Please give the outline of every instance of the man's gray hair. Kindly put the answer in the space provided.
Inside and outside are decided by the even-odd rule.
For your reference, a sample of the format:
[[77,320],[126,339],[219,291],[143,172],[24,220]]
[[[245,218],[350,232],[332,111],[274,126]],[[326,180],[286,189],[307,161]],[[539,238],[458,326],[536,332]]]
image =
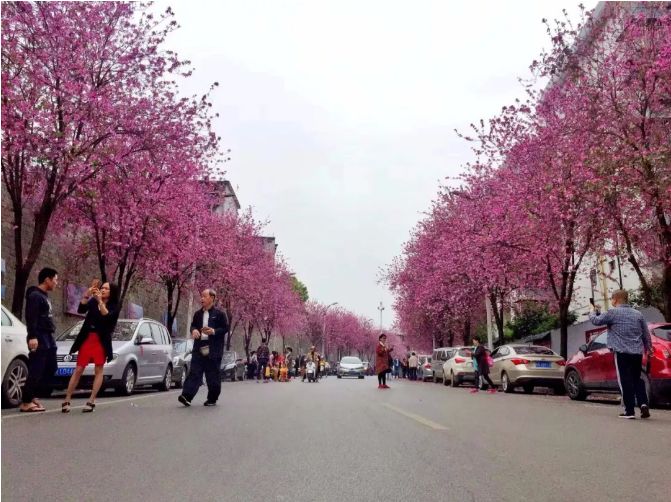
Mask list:
[[206,292],[214,299],[216,299],[217,293],[216,295],[216,290],[215,290],[212,288],[206,288],[205,291]]

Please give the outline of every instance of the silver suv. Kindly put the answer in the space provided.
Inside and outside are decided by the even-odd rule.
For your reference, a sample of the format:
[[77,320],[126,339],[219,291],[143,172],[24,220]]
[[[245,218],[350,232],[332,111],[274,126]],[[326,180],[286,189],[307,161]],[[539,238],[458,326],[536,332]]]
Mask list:
[[[163,391],[169,390],[172,382],[173,363],[172,358],[173,349],[170,335],[165,327],[153,319],[143,318],[138,320],[134,319],[119,319],[112,336],[113,360],[104,365],[104,388],[113,387],[121,395],[130,395],[137,386],[152,385]],[[83,324],[82,320],[57,337],[57,354],[58,368],[54,381],[54,387],[58,389],[66,388],[70,377],[74,371],[78,354],[69,355],[69,351]],[[88,365],[82,377],[80,386],[84,387],[92,385],[94,370],[93,365]]]
[[450,347],[435,348],[431,356],[432,364],[432,379],[434,383],[444,380],[443,368],[443,364],[450,358],[452,353],[454,352],[454,348]]

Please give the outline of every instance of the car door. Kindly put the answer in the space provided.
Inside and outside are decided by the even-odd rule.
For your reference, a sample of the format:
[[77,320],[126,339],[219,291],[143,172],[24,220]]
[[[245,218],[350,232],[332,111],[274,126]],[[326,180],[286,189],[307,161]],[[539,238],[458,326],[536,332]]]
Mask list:
[[508,347],[500,347],[496,349],[490,354],[494,363],[490,370],[490,376],[492,380],[495,384],[500,384],[500,379],[502,367],[503,357],[509,353]]
[[149,338],[152,342],[136,345],[138,362],[138,382],[146,382],[156,378],[155,359],[155,352],[156,350],[151,328],[150,323],[146,321],[140,323],[136,337],[137,341],[139,342],[144,339]]
[[607,333],[605,332],[600,334],[588,344],[584,359],[580,363],[581,378],[586,386],[592,388],[602,388],[607,387],[607,368],[614,365],[613,353],[606,347]]
[[172,345],[165,327],[157,323],[151,323],[152,337],[156,345],[155,345],[152,356],[153,356],[153,364],[155,368],[155,374],[163,378],[166,368],[171,361]]

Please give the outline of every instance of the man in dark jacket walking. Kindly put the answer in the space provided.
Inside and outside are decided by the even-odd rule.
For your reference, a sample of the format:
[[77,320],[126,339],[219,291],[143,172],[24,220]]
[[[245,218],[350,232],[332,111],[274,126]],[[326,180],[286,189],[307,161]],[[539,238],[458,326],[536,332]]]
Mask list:
[[48,387],[57,369],[56,346],[54,336],[55,328],[52,307],[48,297],[48,292],[53,291],[58,284],[58,276],[57,271],[51,268],[43,268],[38,275],[38,286],[30,287],[26,293],[26,302],[25,315],[27,330],[27,340],[29,351],[28,376],[22,394],[22,403],[19,408],[21,412],[42,412],[46,410],[35,398],[38,393]]
[[269,363],[270,357],[270,352],[266,340],[262,338],[261,343],[257,350],[258,368],[257,383],[262,377],[264,383],[269,381],[265,374],[267,368]]
[[203,405],[208,406],[215,406],[221,391],[220,367],[224,349],[224,339],[229,330],[229,324],[226,314],[221,310],[214,308],[216,293],[213,289],[205,289],[201,294],[201,302],[202,308],[194,314],[191,326],[191,335],[194,340],[191,366],[181,394],[178,399],[184,406],[190,406],[193,398],[196,394],[202,382],[203,374],[205,374],[208,391],[207,399]]

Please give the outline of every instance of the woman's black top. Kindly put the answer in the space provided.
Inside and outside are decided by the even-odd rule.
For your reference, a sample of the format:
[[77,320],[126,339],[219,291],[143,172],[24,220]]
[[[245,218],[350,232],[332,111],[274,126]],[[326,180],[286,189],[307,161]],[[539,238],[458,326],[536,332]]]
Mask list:
[[112,340],[112,334],[116,326],[118,319],[120,310],[118,305],[107,305],[108,315],[102,315],[99,310],[98,303],[95,298],[91,298],[86,304],[79,303],[78,312],[86,315],[83,326],[76,338],[74,343],[70,349],[70,354],[78,352],[90,333],[93,332],[97,333],[99,337],[106,354],[106,358],[107,362],[111,362],[113,357]]

